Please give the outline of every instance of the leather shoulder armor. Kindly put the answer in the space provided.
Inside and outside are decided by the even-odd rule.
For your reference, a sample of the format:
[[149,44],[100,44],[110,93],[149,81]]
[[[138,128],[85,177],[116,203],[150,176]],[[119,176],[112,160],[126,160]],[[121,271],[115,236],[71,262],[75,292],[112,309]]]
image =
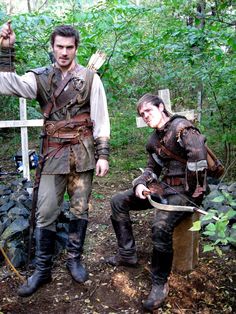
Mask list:
[[52,69],[52,67],[39,67],[41,68],[31,69],[26,72],[32,72],[37,75],[46,74],[46,75],[50,73]]

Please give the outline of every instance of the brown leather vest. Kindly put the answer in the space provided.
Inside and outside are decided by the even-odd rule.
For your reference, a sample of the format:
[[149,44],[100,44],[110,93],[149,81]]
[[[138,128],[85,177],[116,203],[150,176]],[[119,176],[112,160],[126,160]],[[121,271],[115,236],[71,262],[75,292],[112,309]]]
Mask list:
[[158,145],[158,140],[163,145],[169,150],[173,152],[177,155],[186,160],[186,151],[181,147],[177,141],[177,137],[176,137],[178,133],[181,128],[186,127],[192,126],[192,124],[186,119],[180,116],[173,116],[166,124],[163,129],[158,131],[154,131],[149,140],[147,147],[147,151],[153,156],[154,160],[157,159],[161,161],[165,174],[165,176],[172,177],[172,176],[185,177],[186,165],[174,159],[169,157]]
[[[71,72],[72,76],[71,78],[59,95],[55,99],[55,105],[52,110],[49,119],[57,121],[67,119],[75,116],[82,113],[90,113],[90,95],[94,72],[78,64],[75,69]],[[43,112],[47,103],[52,101],[52,95],[59,85],[61,81],[61,71],[57,68],[52,66],[31,70],[36,76],[38,91],[37,95],[37,99]]]
[[[82,114],[86,114],[90,115],[90,98],[91,90],[94,74],[92,71],[84,67],[77,65],[73,71],[70,79],[63,89],[56,95],[53,107],[49,116],[49,122],[66,121],[64,120],[73,121],[73,118]],[[50,138],[51,144],[49,148],[49,155],[44,165],[42,174],[65,174],[70,172],[70,158],[71,148],[76,158],[76,171],[81,172],[94,169],[95,165],[95,161],[94,140],[92,134],[86,137],[84,133],[77,144],[70,146],[69,144],[64,146],[64,142],[68,139],[60,138]],[[60,90],[61,82],[61,70],[52,66],[31,70],[35,74],[38,90],[37,99],[40,104],[43,113],[47,104],[52,101],[54,92]],[[59,145],[63,143],[63,149],[58,150]],[[56,154],[52,153],[50,157],[51,152],[56,149]],[[58,147],[53,147],[53,144]]]

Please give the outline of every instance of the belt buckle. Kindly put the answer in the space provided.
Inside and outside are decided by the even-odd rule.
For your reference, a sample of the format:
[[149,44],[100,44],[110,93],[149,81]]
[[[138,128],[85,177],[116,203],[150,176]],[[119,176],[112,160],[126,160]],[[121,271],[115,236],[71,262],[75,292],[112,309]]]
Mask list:
[[80,140],[82,133],[83,135],[83,130],[84,130],[83,126],[81,126],[77,128],[77,132],[76,133],[75,138],[78,138]]
[[50,122],[46,124],[45,128],[47,135],[51,136],[52,135],[55,133],[55,124],[54,123],[50,123]]

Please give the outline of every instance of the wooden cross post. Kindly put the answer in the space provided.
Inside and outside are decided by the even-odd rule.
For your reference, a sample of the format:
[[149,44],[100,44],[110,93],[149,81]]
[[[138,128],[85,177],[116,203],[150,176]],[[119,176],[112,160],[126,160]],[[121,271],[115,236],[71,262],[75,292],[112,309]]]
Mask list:
[[[195,232],[189,231],[195,221],[199,219],[199,215],[195,213],[185,219],[175,228],[173,238],[173,247],[174,253],[172,269],[176,271],[184,272],[192,270],[198,263],[199,247],[199,232]],[[159,97],[163,99],[165,105],[167,110],[171,113],[173,113],[172,111],[170,99],[170,94],[168,89],[163,90],[159,90],[158,93]],[[194,120],[194,110],[185,110],[187,111],[178,112],[174,113],[184,116],[190,120]],[[136,120],[137,127],[143,127],[147,126],[141,117],[137,117]]]
[[41,119],[27,120],[27,118],[26,99],[22,98],[19,99],[20,113],[20,120],[16,120],[0,121],[0,128],[5,128],[20,127],[21,129],[21,145],[22,155],[23,173],[23,177],[30,181],[30,174],[28,148],[28,127],[42,127],[43,125],[43,120]]

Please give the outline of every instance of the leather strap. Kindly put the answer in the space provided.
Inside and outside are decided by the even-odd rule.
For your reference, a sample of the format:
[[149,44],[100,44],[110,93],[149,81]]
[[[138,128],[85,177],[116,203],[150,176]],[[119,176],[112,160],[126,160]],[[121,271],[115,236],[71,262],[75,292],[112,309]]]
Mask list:
[[50,138],[70,139],[80,138],[81,136],[84,137],[88,137],[93,135],[92,130],[85,126],[82,126],[78,127],[74,128],[76,129],[71,130],[68,128],[63,128],[55,132],[51,135],[50,134]]
[[166,183],[171,186],[179,186],[185,184],[185,179],[180,177],[165,177],[164,176],[163,181]]
[[45,107],[43,114],[45,118],[48,118],[50,114],[52,111],[53,107],[55,107],[55,100],[60,94],[64,89],[65,87],[71,79],[73,77],[72,73],[68,73],[66,77],[61,81],[59,85],[54,92],[51,98],[51,101],[48,102]]
[[54,92],[54,97],[57,98],[61,93],[64,89],[65,87],[71,79],[72,78],[72,74],[70,73],[69,72],[63,80],[62,80],[57,88]]
[[[81,127],[91,128],[93,127],[93,123],[90,118],[90,116],[88,113],[84,113],[67,120],[57,121],[51,121],[49,120],[45,122],[45,133],[49,136],[55,136],[53,135],[57,132],[64,133],[73,133],[77,132],[78,128]],[[61,136],[57,136],[55,137],[59,137]]]
[[180,157],[169,150],[163,145],[159,142],[161,141],[157,141],[158,145],[158,148],[162,148],[160,149],[168,156],[176,160],[181,162],[182,163],[186,164],[187,162],[186,160]]

